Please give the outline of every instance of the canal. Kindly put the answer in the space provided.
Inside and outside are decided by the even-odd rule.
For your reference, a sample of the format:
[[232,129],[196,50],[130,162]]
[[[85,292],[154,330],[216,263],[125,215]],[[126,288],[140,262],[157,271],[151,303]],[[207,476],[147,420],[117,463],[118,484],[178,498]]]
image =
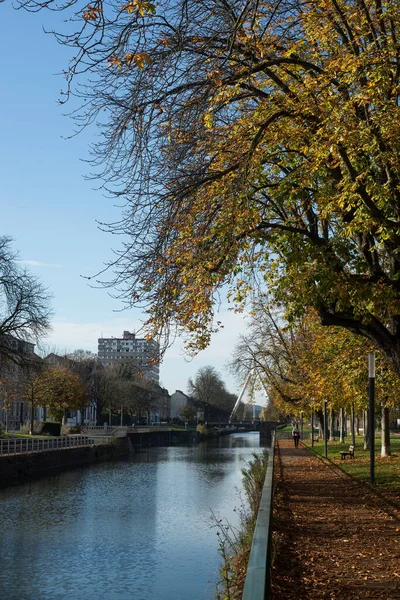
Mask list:
[[241,470],[259,448],[259,433],[245,433],[226,436],[191,447],[152,448],[137,454],[129,460],[95,465],[88,468],[71,471],[0,491],[0,599],[11,600],[209,600],[214,598],[220,560],[215,519],[226,518],[233,526],[238,524],[238,509],[241,504]]

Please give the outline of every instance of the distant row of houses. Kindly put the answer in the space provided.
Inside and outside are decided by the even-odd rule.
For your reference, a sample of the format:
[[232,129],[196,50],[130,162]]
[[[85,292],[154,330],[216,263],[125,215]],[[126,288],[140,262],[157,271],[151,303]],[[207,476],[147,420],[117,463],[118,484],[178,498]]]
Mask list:
[[[102,337],[98,339],[98,355],[94,358],[102,364],[107,365],[127,360],[134,360],[143,378],[151,382],[159,389],[161,400],[156,408],[151,411],[150,420],[154,422],[169,420],[186,420],[181,414],[183,407],[194,404],[194,400],[180,390],[175,391],[171,396],[167,390],[159,388],[159,346],[156,341],[137,338],[134,333],[125,330],[121,338],[106,338]],[[19,430],[21,425],[30,421],[31,417],[31,409],[30,404],[16,386],[11,394],[5,383],[6,380],[18,381],[22,376],[22,369],[17,363],[0,361],[0,424],[10,430]],[[42,359],[35,353],[35,344],[14,338],[10,338],[9,343],[24,360],[41,360],[50,365],[60,365],[68,368],[73,361],[65,357],[52,353]],[[82,411],[67,411],[66,420],[68,425],[98,423],[99,417],[96,402],[92,402]],[[34,407],[34,421],[45,421],[47,416],[45,407]],[[203,411],[197,410],[197,419],[202,419],[204,415]]]

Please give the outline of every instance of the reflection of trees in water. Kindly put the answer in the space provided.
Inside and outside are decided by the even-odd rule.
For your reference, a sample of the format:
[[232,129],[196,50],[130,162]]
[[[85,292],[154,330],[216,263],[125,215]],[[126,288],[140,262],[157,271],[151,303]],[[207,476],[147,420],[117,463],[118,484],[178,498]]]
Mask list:
[[206,480],[210,482],[216,482],[222,480],[226,475],[226,470],[219,463],[218,465],[208,464],[207,466],[204,464],[199,464],[196,470],[201,478]]
[[[227,472],[230,470],[244,467],[247,461],[252,459],[252,451],[257,451],[258,447],[258,435],[253,436],[248,434],[242,435],[235,434],[207,440],[195,447],[188,450],[184,457],[185,462],[192,464],[200,477],[204,480],[215,483],[227,476]],[[244,449],[243,453],[240,449]]]
[[[189,447],[150,448],[142,451],[127,461],[105,463],[64,473],[57,477],[47,477],[25,486],[0,492],[0,501],[2,568],[0,572],[0,597],[9,600],[24,600],[107,597],[164,600],[176,600],[181,589],[180,597],[200,598],[202,590],[219,563],[218,546],[212,526],[211,509],[219,518],[235,516],[234,510],[239,504],[234,485],[240,487],[240,470],[256,451],[257,436],[237,434]],[[181,591],[191,588],[187,594]]]
[[154,516],[157,510],[157,464],[132,464],[122,461],[94,466],[88,469],[70,471],[55,477],[49,477],[1,493],[0,514],[2,533],[0,537],[0,550],[2,557],[2,571],[0,575],[0,597],[10,600],[49,598],[56,600],[67,597],[79,597],[83,588],[88,598],[100,597],[106,589],[120,597],[129,597],[133,586],[141,579],[143,597],[152,598],[153,583],[151,575],[155,568],[156,524]]

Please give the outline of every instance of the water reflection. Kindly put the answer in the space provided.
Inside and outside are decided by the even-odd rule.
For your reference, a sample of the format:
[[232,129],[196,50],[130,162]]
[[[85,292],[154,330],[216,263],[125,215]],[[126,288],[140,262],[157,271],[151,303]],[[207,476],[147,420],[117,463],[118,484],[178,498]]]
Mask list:
[[218,542],[212,514],[236,523],[236,508],[240,501],[237,491],[241,482],[241,470],[258,447],[258,434],[246,433],[223,437],[198,446],[150,449],[124,462],[108,463],[45,478],[16,488],[0,491],[0,516],[2,527],[0,542],[0,597],[9,600],[55,600],[67,598],[71,600],[203,600],[214,598],[214,583],[219,562]]

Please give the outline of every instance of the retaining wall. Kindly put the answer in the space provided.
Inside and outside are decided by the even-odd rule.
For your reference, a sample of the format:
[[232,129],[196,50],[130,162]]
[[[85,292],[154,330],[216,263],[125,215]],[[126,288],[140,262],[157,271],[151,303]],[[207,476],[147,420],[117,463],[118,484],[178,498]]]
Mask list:
[[105,461],[114,460],[128,456],[130,451],[128,440],[124,437],[116,440],[111,444],[107,444],[88,447],[75,448],[71,448],[33,453],[29,454],[7,455],[0,457],[0,487],[4,487],[22,482],[48,474],[54,473],[58,471]]

